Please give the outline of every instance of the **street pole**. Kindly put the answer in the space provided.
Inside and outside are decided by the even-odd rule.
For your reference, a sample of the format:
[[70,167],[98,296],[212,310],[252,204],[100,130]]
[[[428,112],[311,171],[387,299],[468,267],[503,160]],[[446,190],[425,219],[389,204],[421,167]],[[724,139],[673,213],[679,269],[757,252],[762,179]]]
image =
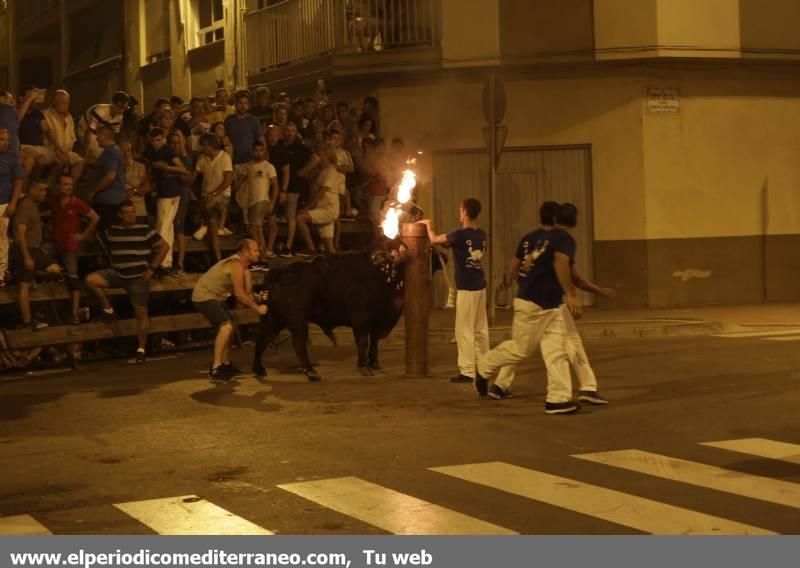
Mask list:
[[497,248],[494,242],[495,231],[496,191],[497,140],[496,91],[496,77],[493,73],[490,78],[490,99],[489,108],[490,140],[489,157],[490,169],[489,192],[489,208],[488,212],[489,222],[489,230],[488,239],[490,266],[488,272],[487,288],[489,305],[488,320],[489,327],[493,327],[495,323],[495,301],[494,270],[498,253]]
[[404,320],[405,328],[405,373],[407,377],[428,377],[428,355],[430,258],[431,248],[426,226],[421,223],[402,223],[401,228],[401,238],[407,248],[404,279],[405,295]]

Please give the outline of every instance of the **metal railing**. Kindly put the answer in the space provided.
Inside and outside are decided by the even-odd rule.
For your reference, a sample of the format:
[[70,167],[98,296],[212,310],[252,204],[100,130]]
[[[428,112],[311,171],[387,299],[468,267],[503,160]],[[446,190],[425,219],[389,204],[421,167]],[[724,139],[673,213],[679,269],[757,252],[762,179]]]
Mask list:
[[58,0],[27,0],[23,2],[17,2],[16,7],[16,21],[17,25],[23,25],[35,19],[51,10],[58,12]]
[[435,22],[435,0],[287,0],[278,4],[245,14],[247,73],[251,74],[312,58],[334,53],[361,53],[417,47],[432,47],[438,44]]

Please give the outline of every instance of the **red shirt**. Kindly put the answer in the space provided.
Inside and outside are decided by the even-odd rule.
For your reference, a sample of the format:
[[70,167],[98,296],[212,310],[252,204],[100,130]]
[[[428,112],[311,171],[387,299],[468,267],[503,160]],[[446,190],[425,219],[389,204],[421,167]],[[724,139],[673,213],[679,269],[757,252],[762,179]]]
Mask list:
[[50,205],[52,213],[53,231],[53,241],[56,248],[61,251],[70,252],[75,252],[79,251],[80,243],[73,240],[72,235],[80,233],[81,217],[88,215],[92,210],[85,202],[73,195],[62,206],[62,195],[52,198]]

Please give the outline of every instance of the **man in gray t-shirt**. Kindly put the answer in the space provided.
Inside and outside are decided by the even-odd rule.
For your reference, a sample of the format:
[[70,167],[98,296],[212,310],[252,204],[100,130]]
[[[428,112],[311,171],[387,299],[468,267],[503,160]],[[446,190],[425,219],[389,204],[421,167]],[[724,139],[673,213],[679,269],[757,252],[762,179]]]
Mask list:
[[61,272],[61,267],[57,264],[48,250],[43,246],[41,218],[39,212],[39,206],[46,198],[47,185],[38,182],[29,191],[28,196],[19,202],[14,217],[14,234],[17,245],[16,250],[16,266],[17,276],[20,283],[19,296],[20,309],[25,327],[35,330],[47,327],[46,323],[33,320],[30,311],[30,288],[35,278],[35,271],[45,271],[52,274],[57,274]]

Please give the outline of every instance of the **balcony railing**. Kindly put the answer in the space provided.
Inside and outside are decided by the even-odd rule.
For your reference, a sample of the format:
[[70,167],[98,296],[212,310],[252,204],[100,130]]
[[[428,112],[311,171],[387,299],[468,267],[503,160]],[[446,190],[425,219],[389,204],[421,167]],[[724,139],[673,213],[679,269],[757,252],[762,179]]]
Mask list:
[[246,14],[246,45],[247,69],[249,75],[312,58],[337,53],[364,53],[416,47],[433,47],[437,45],[434,0],[287,0],[272,6]]
[[23,2],[17,2],[16,7],[16,15],[17,25],[24,25],[36,19],[50,11],[58,12],[58,0],[27,0]]

